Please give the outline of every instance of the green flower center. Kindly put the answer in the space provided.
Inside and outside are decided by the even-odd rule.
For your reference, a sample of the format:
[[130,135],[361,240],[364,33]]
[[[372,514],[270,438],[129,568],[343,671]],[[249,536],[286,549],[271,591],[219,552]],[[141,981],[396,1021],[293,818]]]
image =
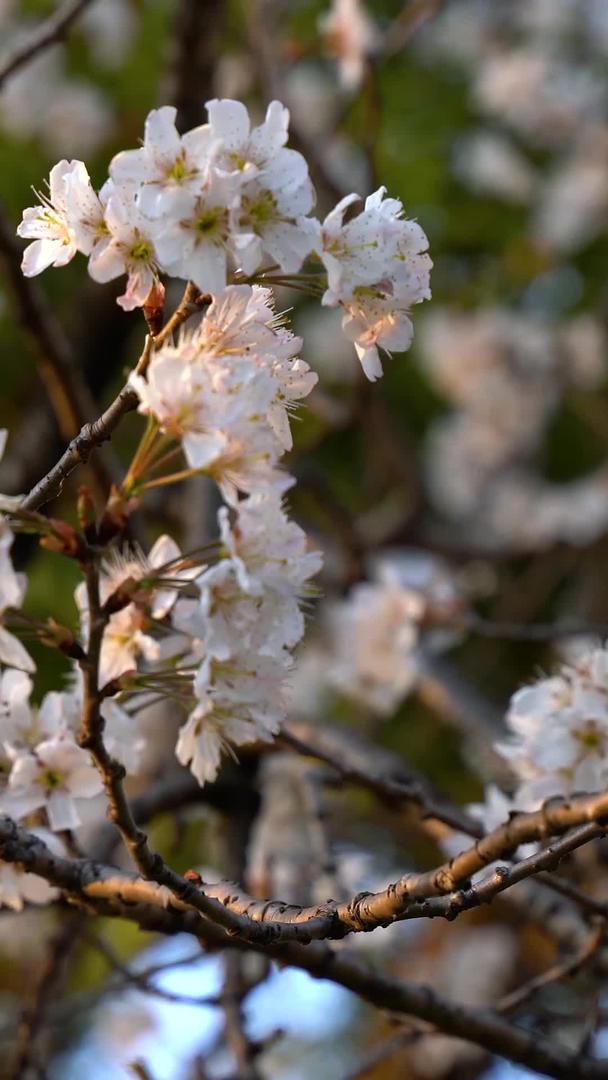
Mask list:
[[203,235],[208,235],[219,230],[222,217],[222,211],[216,207],[205,211],[196,219],[196,230]]
[[180,157],[176,158],[168,174],[168,178],[180,183],[189,174],[183,156]]
[[53,790],[59,787],[62,782],[62,777],[60,773],[49,769],[42,776],[43,783],[47,790]]
[[248,213],[254,224],[254,228],[262,225],[273,219],[276,215],[277,205],[276,200],[270,192],[265,192],[257,199],[248,203],[247,208]]
[[152,245],[147,241],[142,239],[134,244],[129,253],[130,258],[134,261],[148,262],[152,261],[153,253]]

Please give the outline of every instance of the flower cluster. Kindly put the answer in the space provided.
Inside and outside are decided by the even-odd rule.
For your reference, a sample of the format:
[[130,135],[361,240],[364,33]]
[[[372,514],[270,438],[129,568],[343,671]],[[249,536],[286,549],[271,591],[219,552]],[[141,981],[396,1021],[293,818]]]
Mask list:
[[505,756],[520,782],[514,798],[515,805],[522,809],[534,809],[551,796],[603,790],[608,780],[608,648],[596,648],[580,657],[573,665],[564,665],[558,673],[521,689],[514,695],[506,718],[511,737],[496,748]]
[[[483,802],[467,805],[467,812],[479,820],[488,832],[506,823],[513,812],[538,810],[543,802],[555,796],[568,796],[604,790],[608,781],[608,646],[586,650],[571,664],[564,664],[557,674],[543,678],[517,691],[512,697],[506,719],[509,737],[495,744],[496,750],[505,758],[518,783],[510,797],[493,784],[487,784]],[[470,845],[470,838],[460,833],[451,833],[441,843],[448,854],[455,855]],[[522,859],[535,852],[537,844],[521,845],[516,854]],[[491,865],[475,875],[474,881],[484,877],[492,870]]]
[[404,351],[411,345],[413,329],[408,313],[412,306],[430,297],[429,276],[432,263],[426,251],[428,246],[426,235],[417,223],[403,218],[403,208],[400,200],[384,197],[386,188],[380,188],[366,199],[363,211],[345,223],[344,214],[359,198],[355,195],[345,196],[327,216],[319,232],[318,252],[326,268],[328,286],[322,302],[329,307],[340,305],[344,311],[343,329],[354,344],[365,374],[372,382],[383,373],[377,349]]
[[279,496],[271,490],[255,492],[238,504],[232,524],[226,506],[219,511],[223,557],[197,579],[197,600],[179,599],[172,620],[177,629],[188,634],[198,663],[194,684],[196,704],[178,738],[177,759],[191,767],[200,784],[216,775],[222,750],[230,744],[240,745],[259,740],[268,741],[278,730],[285,711],[285,687],[291,665],[291,651],[304,635],[304,623],[300,602],[309,589],[309,580],[321,567],[320,552],[308,550],[305,533],[285,515]]
[[[102,782],[88,752],[79,747],[77,740],[82,704],[82,696],[78,684],[72,689],[47,693],[38,709],[31,705],[32,682],[27,673],[14,669],[6,669],[0,678],[0,741],[7,774],[6,785],[0,796],[0,810],[18,820],[44,809],[49,828],[56,831],[75,828],[98,817],[100,809],[96,796],[102,793]],[[135,722],[116,701],[108,700],[103,704],[102,713],[105,724],[105,741],[110,752],[132,772],[137,771],[142,744]]]
[[480,543],[538,547],[560,538],[577,544],[594,538],[606,525],[606,469],[569,484],[552,484],[537,475],[531,467],[545,432],[567,390],[586,391],[598,386],[605,374],[605,335],[598,321],[584,313],[556,323],[497,306],[470,313],[438,309],[423,323],[421,359],[426,374],[455,409],[432,424],[427,441],[427,475],[436,506],[473,527]]
[[78,251],[89,257],[89,274],[100,283],[127,274],[127,287],[117,302],[127,311],[143,305],[161,275],[193,281],[203,294],[218,297],[236,272],[242,278],[277,270],[285,284],[298,274],[309,255],[322,265],[312,291],[325,287],[323,303],[344,308],[344,329],[354,344],[368,377],[375,380],[382,371],[376,348],[407,350],[413,334],[408,309],[430,295],[427,238],[418,224],[404,219],[400,200],[383,198],[382,188],[366,200],[364,211],[345,224],[344,213],[359,198],[355,193],[344,198],[322,223],[310,216],[315,198],[304,156],[287,146],[289,113],[277,100],[269,105],[264,122],[253,128],[246,108],[238,101],[216,99],[207,103],[209,122],[180,136],[175,126],[176,110],[168,105],[150,112],[141,149],[119,152],[110,163],[109,177],[97,195],[82,161],[61,161],[51,169],[48,196],[24,212],[18,235],[34,241],[24,252],[23,272],[30,277],[50,266],[65,266]]
[[413,688],[420,674],[419,649],[421,626],[450,617],[458,603],[457,593],[448,573],[438,561],[421,553],[410,552],[401,555],[385,556],[378,560],[371,580],[357,584],[346,599],[335,603],[329,613],[330,656],[329,681],[337,689],[381,714],[390,714]]
[[291,479],[277,468],[280,455],[292,445],[288,411],[311,390],[318,379],[306,363],[295,357],[301,343],[274,313],[270,289],[245,285],[230,286],[218,293],[195,331],[185,331],[176,344],[166,345],[154,355],[145,378],[134,374],[130,379],[140,398],[140,412],[155,417],[163,432],[180,440],[189,466],[214,478],[228,502],[236,503],[239,491],[248,493],[269,487],[279,493],[291,485]]
[[[188,680],[190,713],[177,741],[177,757],[189,765],[200,783],[215,777],[223,749],[273,737],[285,712],[285,687],[291,665],[291,651],[305,633],[300,604],[321,564],[320,552],[308,551],[305,533],[286,516],[281,497],[294,480],[280,468],[280,456],[292,445],[289,412],[310,390],[318,378],[296,354],[301,343],[275,314],[270,289],[235,284],[218,293],[195,328],[155,352],[145,375],[130,378],[140,400],[139,410],[148,417],[164,449],[176,440],[192,472],[205,473],[216,482],[228,505],[219,510],[219,542],[206,550],[205,567],[197,557],[184,558],[170,537],[160,537],[147,557],[133,552],[115,556],[104,564],[100,586],[101,602],[117,608],[109,616],[101,647],[100,686],[116,680],[118,691],[126,685],[123,677],[139,667],[161,679],[184,676]],[[86,592],[82,584],[76,592],[85,639],[88,621]],[[132,483],[145,483],[145,466],[143,479],[134,474]]]

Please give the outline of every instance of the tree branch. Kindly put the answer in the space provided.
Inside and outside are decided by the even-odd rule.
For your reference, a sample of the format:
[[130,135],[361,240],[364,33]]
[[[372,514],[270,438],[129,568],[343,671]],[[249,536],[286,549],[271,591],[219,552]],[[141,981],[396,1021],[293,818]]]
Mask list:
[[387,775],[387,770],[381,768],[388,756],[375,748],[362,743],[349,731],[347,739],[341,739],[338,732],[319,727],[299,721],[292,721],[282,727],[278,740],[299,754],[316,758],[328,765],[343,779],[372,791],[377,797],[390,805],[397,806],[409,801],[419,807],[424,817],[434,818],[459,831],[480,838],[485,834],[481,823],[433,793],[423,777],[407,770],[399,760],[395,762],[394,775]]
[[202,940],[208,949],[232,947],[257,951],[281,963],[303,969],[315,978],[328,979],[346,988],[378,1008],[415,1017],[431,1024],[443,1033],[470,1041],[490,1052],[562,1080],[592,1080],[606,1076],[606,1063],[574,1054],[533,1031],[525,1030],[505,1020],[492,1010],[466,1007],[441,997],[427,987],[380,976],[344,951],[337,953],[326,943],[314,943],[306,947],[296,943],[246,942],[190,911],[166,890],[152,883],[88,860],[73,861],[53,855],[42,841],[7,819],[0,819],[0,857],[42,876],[66,892],[76,901],[98,914],[129,919],[146,930],[168,934],[189,933]]
[[92,0],[70,0],[39,26],[22,45],[17,46],[0,68],[0,89],[7,79],[32,60],[39,54],[54,44],[60,42],[66,34],[72,24],[84,9],[92,4]]
[[[21,504],[22,509],[38,509],[61,492],[66,478],[78,465],[86,462],[93,450],[109,439],[124,416],[137,408],[138,400],[136,392],[127,381],[115,399],[96,421],[84,425],[77,436],[73,439],[60,459],[23,500]],[[200,297],[194,285],[188,282],[181,303],[157,336],[146,336],[144,347],[134,370],[138,374],[144,374],[152,354],[193,314],[207,301],[208,297]]]

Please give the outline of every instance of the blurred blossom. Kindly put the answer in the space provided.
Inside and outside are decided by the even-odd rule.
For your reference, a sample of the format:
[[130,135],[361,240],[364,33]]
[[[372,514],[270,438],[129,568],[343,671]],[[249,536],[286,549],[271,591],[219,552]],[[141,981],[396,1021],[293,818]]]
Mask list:
[[64,73],[62,49],[58,46],[42,54],[15,74],[7,83],[0,96],[0,124],[13,136],[39,138],[48,153],[54,155],[91,154],[109,137],[113,124],[113,113],[102,91],[91,83],[69,77]]
[[577,251],[595,238],[599,231],[605,228],[608,221],[608,129],[603,127],[593,129],[568,158],[558,164],[540,189],[537,207],[532,219],[532,233],[541,241],[561,252],[567,253]]
[[597,319],[585,314],[557,324],[505,309],[488,308],[468,314],[439,309],[422,321],[420,362],[440,392],[457,407],[431,425],[426,444],[426,476],[433,502],[444,513],[477,524],[485,543],[542,546],[558,538],[578,543],[597,536],[608,518],[604,508],[605,477],[603,471],[574,483],[550,485],[533,472],[534,460],[550,421],[568,388],[595,389],[605,376],[605,334]]
[[218,98],[233,98],[240,99],[245,97],[250,93],[255,80],[255,72],[251,56],[246,52],[229,52],[218,57],[214,75],[214,85]]
[[331,9],[319,17],[319,26],[327,53],[337,60],[340,80],[346,89],[355,90],[364,78],[366,57],[372,53],[376,45],[378,36],[374,25],[361,0],[332,0]]
[[563,484],[550,484],[539,479],[517,473],[505,475],[497,484],[488,514],[488,523],[501,542],[520,549],[541,549],[560,541],[583,546],[595,540],[605,531],[608,524],[608,469],[602,468],[589,477]]
[[587,68],[568,67],[532,48],[524,47],[487,58],[482,64],[474,86],[475,102],[488,114],[499,118],[519,133],[541,145],[550,147],[566,143],[577,131],[581,123],[601,115],[606,103],[606,89]]
[[[333,83],[329,76],[318,64],[304,61],[293,66],[286,72],[286,95],[295,128],[305,136],[312,138],[324,132],[332,131],[338,116],[338,104]],[[318,151],[324,148],[317,144]]]
[[94,60],[99,64],[110,69],[116,69],[123,64],[133,44],[136,28],[136,14],[134,5],[128,0],[104,0],[104,2],[90,5],[84,12],[79,22],[79,28],[85,35]]
[[507,137],[494,132],[482,130],[458,140],[454,152],[454,170],[457,176],[474,191],[491,194],[511,202],[518,203],[529,201],[533,191],[536,173],[525,157]]
[[[506,991],[515,972],[517,952],[513,933],[506,926],[475,926],[465,929],[458,929],[434,956],[428,952],[425,965],[416,964],[416,977],[439,988],[446,996],[465,1005],[486,1008]],[[415,1040],[409,1052],[408,1059],[417,1076],[434,1080],[459,1075],[469,1075],[469,1070],[479,1068],[484,1059],[484,1053],[470,1043],[434,1033]]]
[[423,54],[433,61],[440,57],[452,64],[475,64],[494,38],[497,4],[493,5],[485,0],[454,0],[443,7],[436,18],[427,22],[420,32],[420,41]]
[[417,656],[421,624],[425,618],[453,610],[457,597],[446,570],[436,565],[433,557],[422,553],[392,552],[375,558],[371,568],[371,579],[354,586],[345,600],[335,602],[327,608],[331,662],[328,678],[337,689],[381,714],[390,714],[415,686],[419,672]]

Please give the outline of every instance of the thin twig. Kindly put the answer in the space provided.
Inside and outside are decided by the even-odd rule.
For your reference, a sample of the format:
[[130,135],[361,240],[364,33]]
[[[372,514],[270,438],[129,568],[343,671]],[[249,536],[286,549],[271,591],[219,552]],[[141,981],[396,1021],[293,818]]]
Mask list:
[[368,789],[390,805],[399,806],[409,802],[419,807],[425,817],[436,819],[459,831],[480,838],[485,834],[482,825],[459,808],[450,804],[434,794],[421,776],[411,773],[408,777],[403,766],[398,771],[402,774],[388,775],[375,769],[372,751],[366,746],[358,747],[357,740],[350,737],[337,745],[337,734],[300,721],[293,721],[284,725],[277,740],[300,754],[316,758],[328,765],[343,779]]
[[76,942],[85,917],[81,911],[76,910],[68,913],[49,943],[48,954],[34,996],[32,1007],[23,1014],[17,1033],[15,1057],[12,1070],[7,1076],[7,1080],[21,1080],[35,1063],[38,1052],[40,1040],[48,1013],[63,977],[69,956]]
[[[73,439],[60,459],[23,500],[20,506],[24,509],[38,509],[61,492],[66,479],[77,466],[87,461],[92,451],[109,439],[122,419],[127,413],[136,409],[138,402],[137,393],[127,381],[115,399],[96,421],[84,425],[77,436]],[[208,298],[199,298],[195,287],[189,282],[179,306],[158,335],[146,337],[144,347],[134,370],[138,374],[145,374],[152,353],[162,345]]]
[[[95,404],[82,372],[74,357],[71,345],[46,298],[34,281],[24,276],[21,271],[21,251],[14,238],[4,208],[0,202],[0,253],[15,301],[20,323],[34,345],[39,375],[46,389],[62,439],[72,439],[89,418],[95,415]],[[113,478],[112,471],[107,468],[102,459],[96,459],[91,468],[99,496],[105,497]]]
[[537,992],[547,986],[557,982],[563,978],[575,975],[592,960],[603,943],[606,930],[603,920],[592,930],[583,946],[577,954],[562,962],[554,965],[541,974],[530,980],[510,993],[502,997],[495,1005],[498,1012],[509,1012],[521,1007]]
[[70,0],[38,27],[32,33],[24,43],[16,47],[0,68],[0,89],[7,79],[45,50],[54,44],[59,42],[64,38],[72,24],[86,7],[90,6],[93,0]]

